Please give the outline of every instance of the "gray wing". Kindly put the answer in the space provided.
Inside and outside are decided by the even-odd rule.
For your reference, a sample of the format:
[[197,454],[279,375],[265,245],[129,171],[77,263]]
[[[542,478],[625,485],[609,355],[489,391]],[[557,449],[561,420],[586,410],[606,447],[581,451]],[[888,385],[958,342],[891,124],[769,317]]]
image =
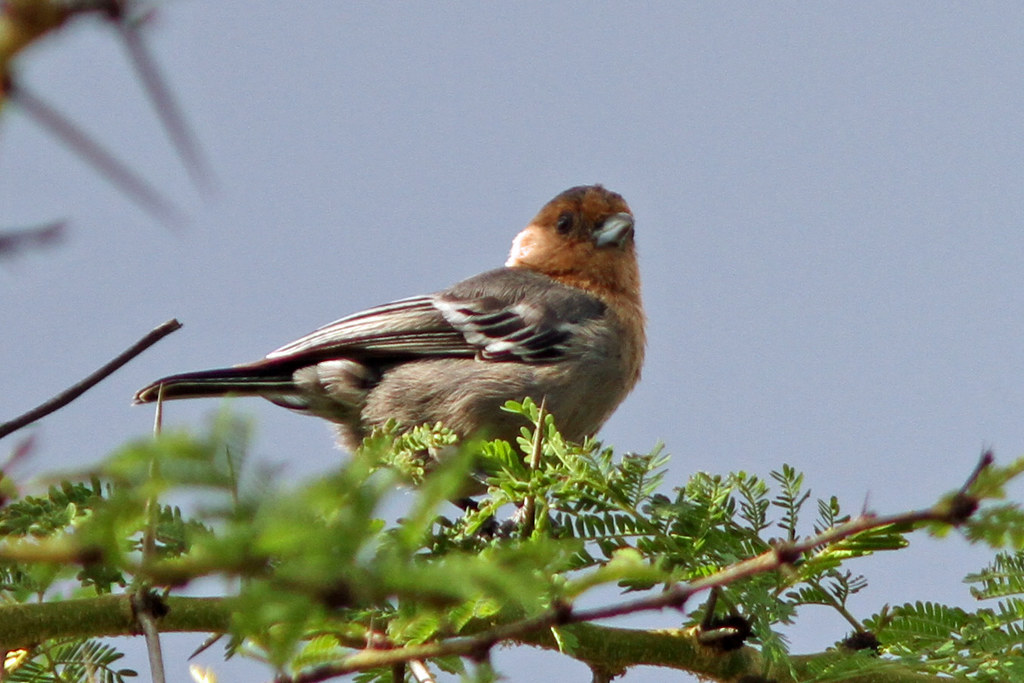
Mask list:
[[561,284],[545,276],[518,269],[501,268],[466,280],[440,293],[403,299],[342,318],[268,354],[267,360],[287,361],[301,358],[358,357],[476,357],[491,361],[513,361],[539,363],[555,361],[569,353],[574,335],[586,322],[604,315],[605,305],[587,293]]
[[571,353],[578,333],[585,324],[604,315],[606,307],[601,301],[581,290],[563,285],[543,275],[520,269],[503,268],[468,279],[435,296],[434,303],[451,325],[461,333],[469,344],[476,348],[478,357],[489,360],[539,363],[555,361]]
[[268,354],[266,359],[282,359],[300,356],[344,356],[350,354],[361,356],[472,356],[477,351],[469,345],[464,336],[449,323],[434,304],[432,296],[418,296],[381,305],[337,320]]

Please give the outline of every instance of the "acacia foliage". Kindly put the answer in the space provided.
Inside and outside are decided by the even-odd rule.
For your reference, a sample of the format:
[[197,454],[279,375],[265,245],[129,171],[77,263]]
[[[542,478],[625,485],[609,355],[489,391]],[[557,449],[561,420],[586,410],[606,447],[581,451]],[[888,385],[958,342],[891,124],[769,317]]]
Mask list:
[[[494,675],[486,654],[500,641],[545,644],[530,634],[531,623],[560,651],[607,673],[650,662],[624,645],[605,659],[580,641],[568,618],[579,598],[600,587],[615,586],[624,593],[621,613],[632,611],[629,600],[717,574],[802,537],[835,528],[850,519],[835,496],[815,499],[801,474],[787,464],[763,478],[751,473],[695,473],[681,485],[664,481],[668,457],[659,446],[647,454],[615,454],[594,441],[579,445],[561,439],[553,420],[529,401],[505,407],[527,418],[519,443],[481,442],[461,444],[440,424],[401,435],[387,429],[368,438],[361,452],[312,482],[290,486],[245,462],[248,428],[238,419],[223,414],[204,435],[166,434],[125,446],[84,477],[63,482],[38,495],[11,496],[0,510],[0,608],[155,589],[165,596],[204,576],[240,578],[237,592],[223,596],[229,620],[227,654],[264,660],[283,676],[354,673],[358,681],[394,680],[395,664],[367,657],[366,645],[424,660],[434,669],[486,680]],[[1007,467],[986,467],[967,491],[983,505],[959,529],[969,540],[1002,549],[987,566],[967,576],[983,606],[976,613],[934,602],[881,607],[874,615],[855,616],[847,601],[869,584],[853,560],[876,552],[901,550],[915,530],[944,535],[951,526],[934,522],[886,524],[815,546],[788,559],[781,568],[721,583],[711,604],[689,598],[679,611],[680,639],[711,632],[720,624],[750,624],[745,648],[756,654],[744,673],[779,680],[851,680],[858,676],[956,675],[984,681],[1015,680],[1024,676],[1024,514],[1015,503],[1002,501],[1004,484],[1024,467],[1020,460]],[[56,623],[47,637],[8,648],[5,681],[122,681],[136,673],[116,666],[119,652],[93,637],[68,637]],[[837,646],[829,651],[794,657],[784,634],[807,604],[839,611],[851,624],[851,634],[836,634]],[[486,477],[488,491],[474,510],[455,515],[447,501],[458,497],[468,476]],[[402,484],[412,484],[401,518],[386,521],[386,512]],[[670,665],[714,677],[704,654]],[[165,503],[187,499],[187,511]]]

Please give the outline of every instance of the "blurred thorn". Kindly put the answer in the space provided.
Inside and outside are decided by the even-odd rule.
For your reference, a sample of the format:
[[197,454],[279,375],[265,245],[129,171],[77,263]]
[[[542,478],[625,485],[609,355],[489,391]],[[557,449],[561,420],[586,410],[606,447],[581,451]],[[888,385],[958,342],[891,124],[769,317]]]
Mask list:
[[114,2],[110,16],[124,42],[134,67],[173,145],[176,149],[189,175],[201,193],[208,198],[213,191],[212,173],[202,154],[201,148],[191,128],[186,122],[183,114],[142,37],[140,27],[146,17],[136,18],[129,15],[128,1]]
[[32,94],[22,86],[12,80],[7,83],[7,93],[11,101],[22,108],[29,115],[138,204],[167,226],[173,227],[184,223],[183,214],[151,185],[120,161],[114,157],[75,124],[58,111]]
[[26,460],[36,449],[37,434],[32,434],[18,443],[0,469],[0,507],[4,506],[13,498],[20,497],[18,486],[10,475],[11,471],[15,469],[21,461]]
[[0,232],[0,258],[16,256],[18,252],[28,248],[49,246],[62,241],[65,236],[66,223],[62,221],[54,221],[43,225]]
[[6,472],[15,466],[21,461],[25,459],[35,450],[36,444],[36,436],[34,434],[22,440],[17,444],[6,462],[3,466],[3,471]]

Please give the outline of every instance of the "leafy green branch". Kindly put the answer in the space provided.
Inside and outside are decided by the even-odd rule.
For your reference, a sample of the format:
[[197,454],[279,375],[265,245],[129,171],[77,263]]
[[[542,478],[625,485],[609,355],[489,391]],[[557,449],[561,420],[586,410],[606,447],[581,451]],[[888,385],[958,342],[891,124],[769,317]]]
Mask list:
[[[396,667],[412,661],[459,673],[476,661],[483,671],[493,645],[513,642],[557,650],[609,675],[642,664],[669,666],[723,681],[750,674],[776,680],[931,680],[950,673],[997,678],[1020,667],[1021,602],[1014,596],[1024,581],[1024,561],[1017,555],[1024,517],[1015,504],[998,501],[1024,464],[996,467],[988,453],[965,484],[926,509],[889,515],[843,513],[835,496],[818,500],[809,535],[800,536],[811,495],[798,472],[788,467],[765,480],[745,472],[728,475],[695,474],[684,484],[666,492],[663,452],[617,456],[597,443],[572,444],[561,438],[552,419],[530,403],[507,406],[526,420],[518,452],[505,442],[458,444],[444,427],[425,427],[403,435],[382,431],[340,468],[300,487],[278,487],[267,473],[250,472],[243,461],[248,429],[236,419],[222,416],[204,438],[172,433],[124,447],[79,483],[67,482],[40,495],[11,500],[0,513],[0,641],[10,650],[26,649],[22,662],[33,662],[52,643],[140,631],[133,603],[147,585],[159,630],[228,633],[230,654],[259,658],[277,670],[277,681],[316,681],[360,671],[360,680],[391,680]],[[854,558],[904,548],[907,534],[921,530],[940,535],[959,528],[967,539],[1013,548],[973,578],[981,597],[1001,600],[997,608],[972,614],[938,605],[896,607],[858,619],[845,603],[868,583],[845,565]],[[835,609],[850,621],[854,634],[831,651],[791,656],[783,632],[803,604]],[[594,622],[664,608],[681,613],[678,629],[617,629]],[[201,600],[173,595],[176,589],[204,576],[243,577],[237,593]],[[487,492],[474,509],[450,518],[444,511],[472,477],[483,477]],[[618,586],[628,594],[601,607],[581,608],[577,602],[598,587]],[[154,527],[146,503],[185,493],[192,499],[186,509],[160,505]],[[533,521],[495,521],[526,500],[533,500]],[[402,495],[406,516],[391,523],[383,521],[396,495]],[[395,494],[403,481],[417,481],[415,496]],[[716,598],[703,605],[691,605],[696,595],[711,592]],[[153,550],[144,553],[146,533],[152,533]],[[1002,655],[985,658],[997,644]]]

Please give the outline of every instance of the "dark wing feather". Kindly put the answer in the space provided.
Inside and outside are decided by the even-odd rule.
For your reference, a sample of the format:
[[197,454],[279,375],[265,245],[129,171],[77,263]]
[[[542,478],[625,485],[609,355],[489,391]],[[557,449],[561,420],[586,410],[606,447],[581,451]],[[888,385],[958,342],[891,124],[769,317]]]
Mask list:
[[293,372],[298,368],[332,359],[349,358],[358,362],[378,360],[386,362],[435,357],[477,357],[485,360],[547,363],[579,350],[585,342],[578,335],[588,322],[605,315],[605,304],[585,292],[559,283],[543,275],[519,269],[502,268],[470,278],[441,293],[400,300],[342,318],[268,354],[265,359],[241,366],[169,376],[155,382],[136,393],[135,403],[151,402],[159,396],[168,399],[230,394],[263,396],[281,405],[303,411],[308,406],[295,384]]
[[489,360],[540,363],[558,360],[568,353],[574,337],[585,323],[604,314],[605,306],[601,301],[581,290],[563,285],[545,276],[528,271],[504,268],[471,278],[436,296],[434,304],[454,327],[461,332],[467,342],[477,349],[479,357]]
[[368,309],[333,322],[268,354],[266,361],[290,364],[344,356],[364,358],[477,357],[493,361],[551,362],[564,356],[574,335],[585,322],[604,314],[604,303],[582,291],[563,285],[543,275],[518,269],[502,268],[471,278],[435,295],[413,297]]

